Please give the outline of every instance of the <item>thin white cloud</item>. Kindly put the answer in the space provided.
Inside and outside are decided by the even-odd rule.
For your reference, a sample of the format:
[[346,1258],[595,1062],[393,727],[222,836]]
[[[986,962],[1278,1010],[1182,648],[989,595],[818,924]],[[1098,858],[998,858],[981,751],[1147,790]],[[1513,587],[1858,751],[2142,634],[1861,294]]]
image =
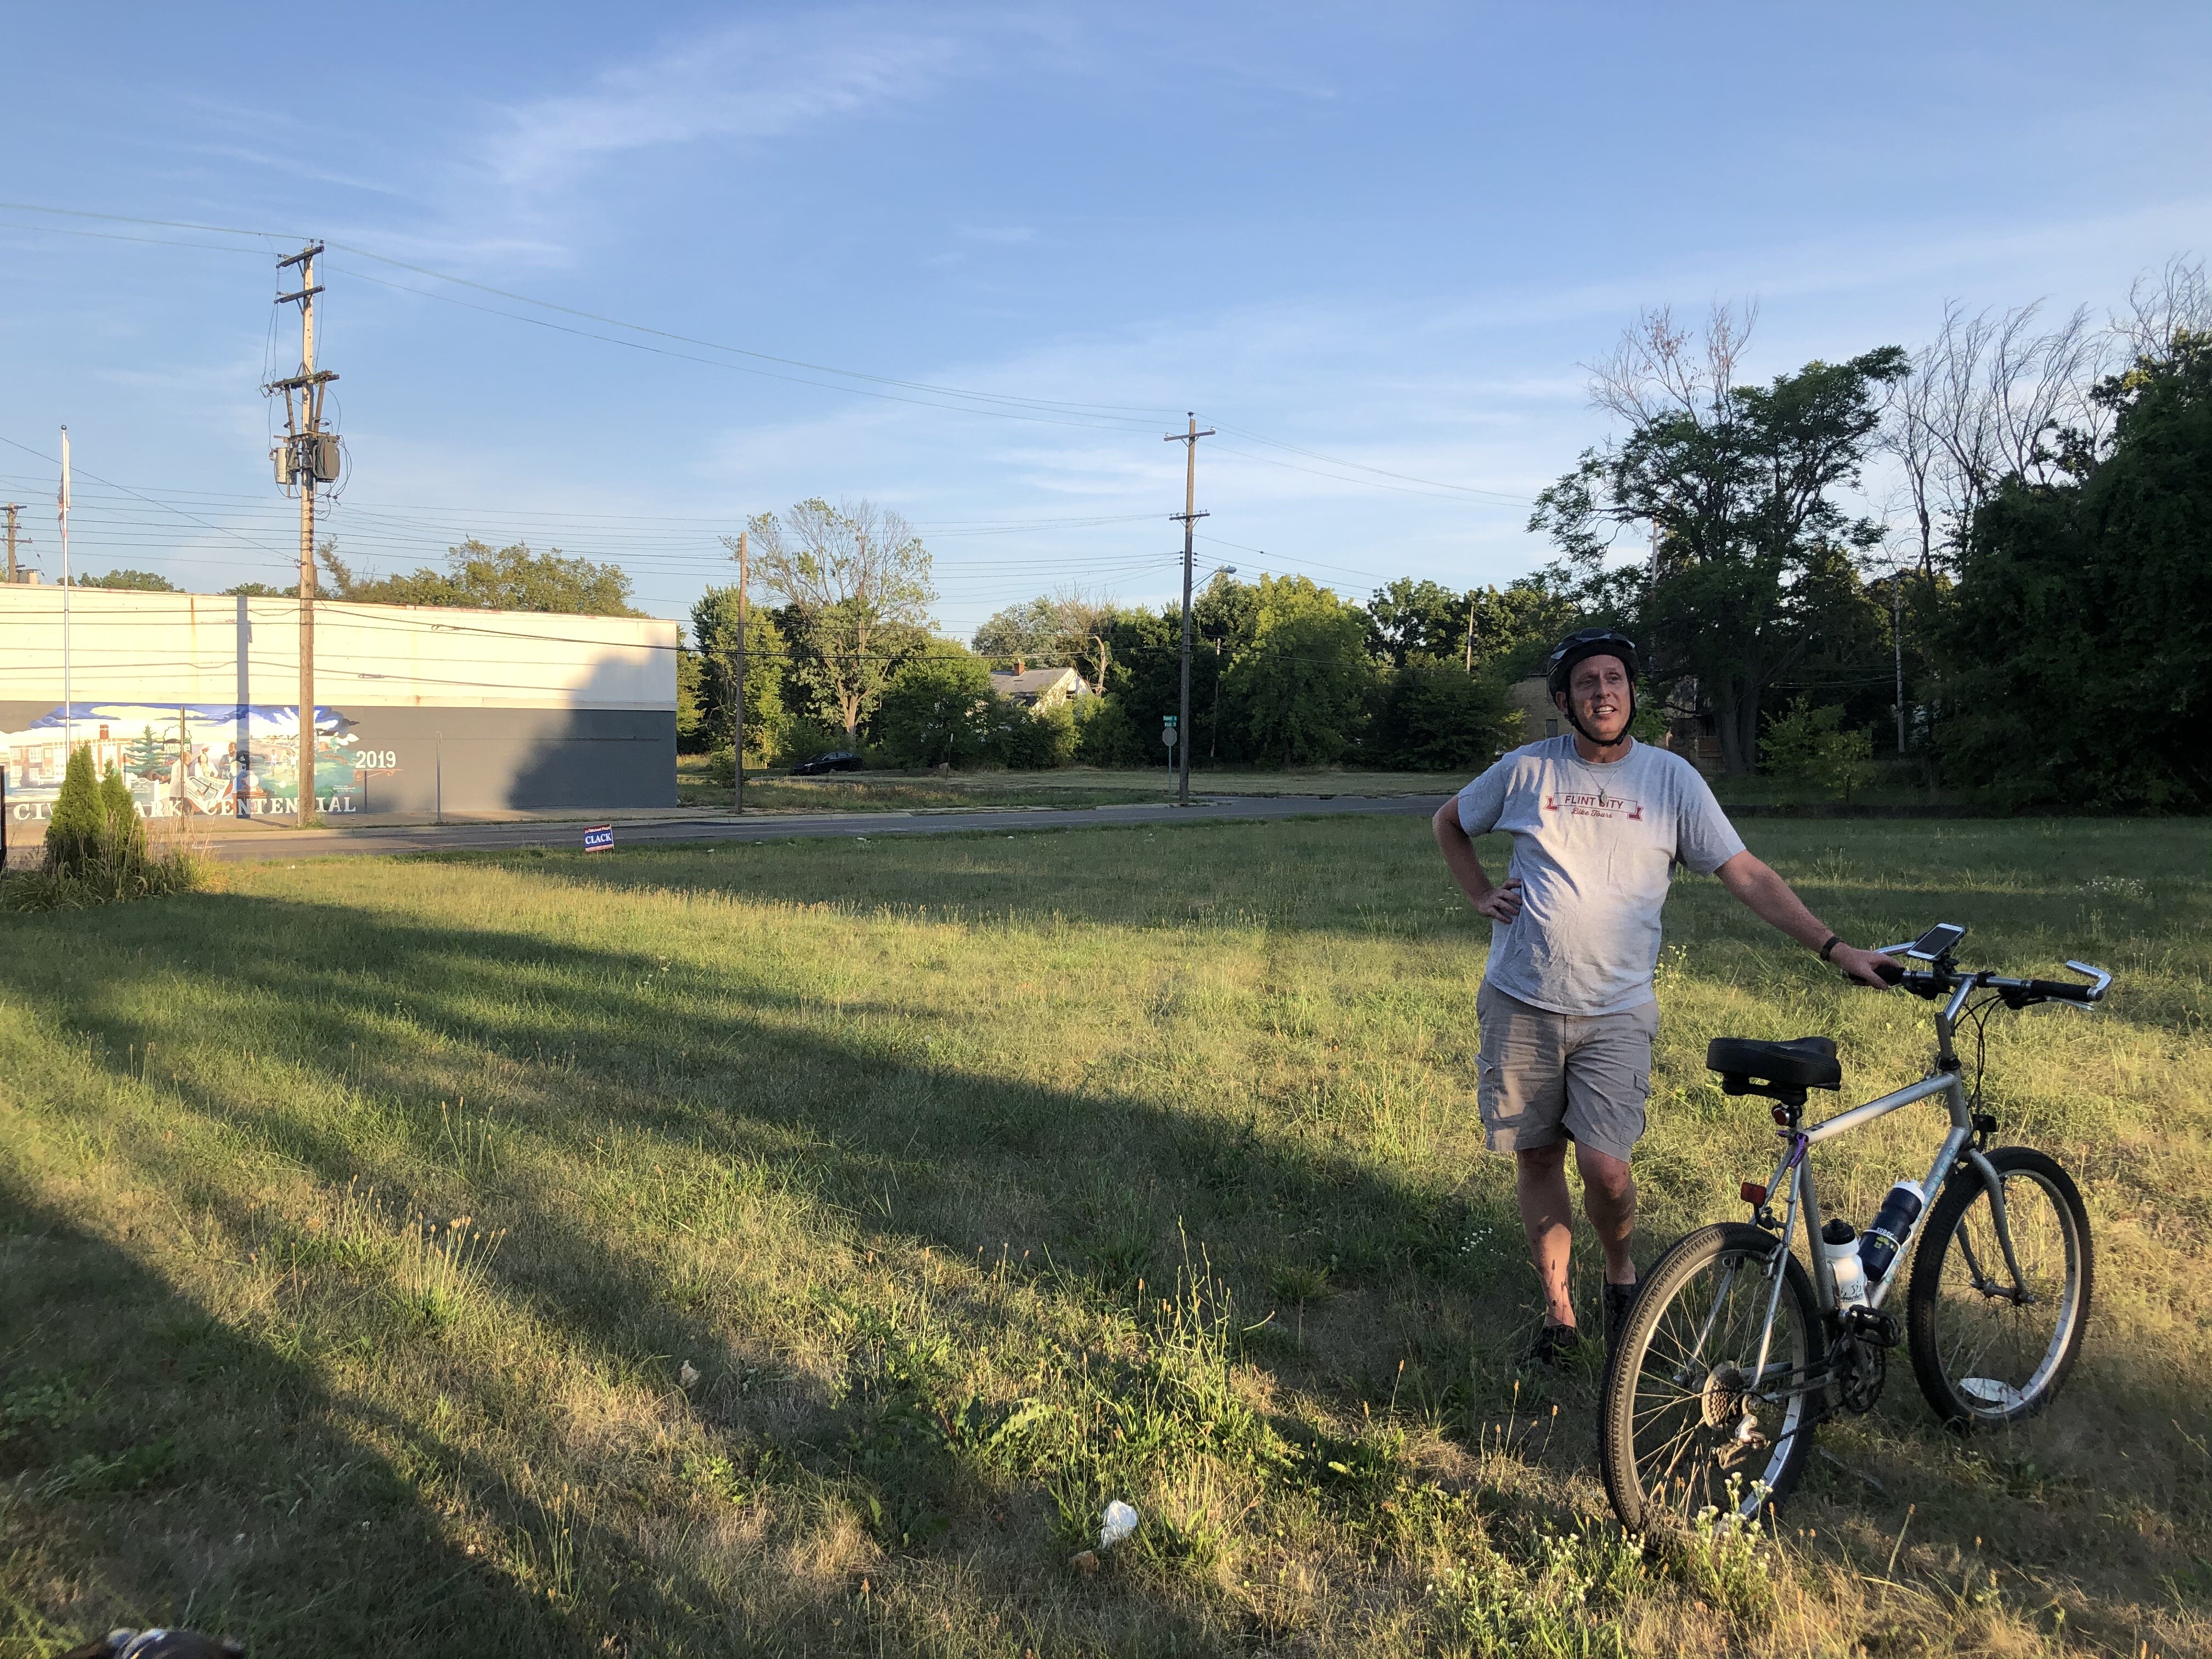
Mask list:
[[595,161],[645,149],[716,139],[764,140],[816,122],[910,99],[934,85],[953,69],[959,53],[950,37],[890,28],[870,13],[839,12],[818,15],[795,27],[738,26],[607,70],[585,91],[543,98],[504,110],[483,157],[491,174],[507,187],[533,191],[556,187]]

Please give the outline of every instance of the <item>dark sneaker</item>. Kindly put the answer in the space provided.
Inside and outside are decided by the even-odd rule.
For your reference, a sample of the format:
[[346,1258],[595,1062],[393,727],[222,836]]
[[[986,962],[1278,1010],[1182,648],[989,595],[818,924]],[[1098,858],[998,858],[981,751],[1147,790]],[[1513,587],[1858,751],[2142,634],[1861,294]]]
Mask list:
[[1581,1343],[1581,1334],[1577,1327],[1547,1322],[1540,1328],[1528,1350],[1528,1359],[1534,1364],[1548,1369],[1577,1349]]
[[1640,1286],[1640,1280],[1624,1285],[1617,1285],[1607,1281],[1603,1287],[1604,1319],[1607,1356],[1618,1347]]

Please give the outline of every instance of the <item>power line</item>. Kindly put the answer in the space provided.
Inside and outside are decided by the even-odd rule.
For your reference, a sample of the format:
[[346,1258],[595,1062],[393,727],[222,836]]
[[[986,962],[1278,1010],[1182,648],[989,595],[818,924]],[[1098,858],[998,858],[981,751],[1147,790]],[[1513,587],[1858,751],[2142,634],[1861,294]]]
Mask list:
[[1267,437],[1263,434],[1224,422],[1224,428],[1260,443],[1342,467],[1374,473],[1377,476],[1452,491],[1492,497],[1501,502],[1533,507],[1532,500],[1483,488],[1427,479],[1370,466],[1364,464],[1346,460]]
[[[107,488],[116,489],[222,534],[227,535],[260,553],[273,554],[274,550],[250,541],[231,531],[148,496],[142,495],[137,491],[76,468],[72,460],[72,471]],[[0,441],[58,467],[58,459],[0,434]]]
[[[835,379],[825,382],[667,349],[518,314],[356,271],[354,275],[387,288],[620,346],[849,393],[994,417],[1110,430],[1138,430],[1164,411],[1148,406],[1020,396],[846,369],[722,343],[547,301],[389,256],[357,245],[331,242],[332,248],[432,279],[523,305],[660,339]],[[1224,422],[1224,428],[1257,443],[1370,477],[1348,477],[1239,450],[1222,449],[1224,453],[1340,482],[1416,495],[1484,497],[1502,504],[1533,505],[1529,499],[1480,487],[1431,479],[1348,460]],[[270,240],[275,232],[0,202],[0,209]],[[906,397],[844,383],[856,381],[926,395]],[[35,231],[58,228],[15,227]]]

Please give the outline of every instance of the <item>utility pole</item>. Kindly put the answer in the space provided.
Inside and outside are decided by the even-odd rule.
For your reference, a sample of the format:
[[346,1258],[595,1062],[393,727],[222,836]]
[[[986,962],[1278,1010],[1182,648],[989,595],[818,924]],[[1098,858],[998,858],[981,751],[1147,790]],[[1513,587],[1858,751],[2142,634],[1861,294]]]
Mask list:
[[744,809],[744,762],[747,609],[748,599],[748,532],[741,529],[738,548],[738,634],[734,674],[733,730],[733,768],[735,777],[735,813],[741,816]]
[[1469,590],[1466,595],[1467,616],[1465,639],[1465,672],[1471,677],[1473,672],[1472,655],[1474,631],[1474,616],[1477,590]]
[[276,296],[276,304],[299,303],[301,325],[301,358],[296,374],[264,386],[264,395],[284,394],[288,430],[274,459],[279,484],[298,489],[301,506],[299,599],[299,678],[297,827],[310,827],[317,817],[315,676],[313,609],[316,589],[314,532],[316,488],[337,478],[338,447],[336,434],[322,429],[325,388],[338,376],[314,367],[314,297],[323,290],[314,277],[314,261],[325,249],[314,242],[277,263],[279,270],[299,268],[299,289]]
[[62,670],[64,696],[64,757],[74,754],[74,716],[71,672],[71,591],[73,585],[70,556],[69,519],[72,505],[71,454],[68,428],[64,423],[60,429],[61,469],[58,502],[58,516],[63,584],[62,608],[63,632]]
[[18,539],[18,516],[24,504],[7,502],[3,508],[6,517],[5,536],[6,553],[6,581],[9,584],[17,583],[20,574],[17,555]]
[[1194,507],[1194,482],[1196,441],[1214,434],[1214,429],[1198,430],[1194,412],[1189,415],[1188,433],[1165,434],[1164,441],[1184,441],[1187,446],[1186,503],[1183,514],[1170,517],[1182,520],[1185,532],[1183,555],[1181,640],[1180,696],[1177,746],[1177,805],[1188,805],[1188,774],[1190,756],[1192,612],[1194,520],[1209,514],[1199,513]]

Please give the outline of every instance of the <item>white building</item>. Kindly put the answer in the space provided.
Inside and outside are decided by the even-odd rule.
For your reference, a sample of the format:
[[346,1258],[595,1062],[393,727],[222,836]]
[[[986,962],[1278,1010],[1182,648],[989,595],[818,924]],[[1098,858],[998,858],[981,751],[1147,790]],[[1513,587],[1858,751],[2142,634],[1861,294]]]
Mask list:
[[[322,602],[316,602],[315,796],[328,813],[673,805],[678,623],[657,620]],[[18,823],[46,817],[72,741],[92,745],[96,765],[117,764],[149,816],[295,813],[298,796],[298,603],[291,599],[70,589],[66,702],[61,587],[0,584],[0,752],[4,752],[9,813]]]

